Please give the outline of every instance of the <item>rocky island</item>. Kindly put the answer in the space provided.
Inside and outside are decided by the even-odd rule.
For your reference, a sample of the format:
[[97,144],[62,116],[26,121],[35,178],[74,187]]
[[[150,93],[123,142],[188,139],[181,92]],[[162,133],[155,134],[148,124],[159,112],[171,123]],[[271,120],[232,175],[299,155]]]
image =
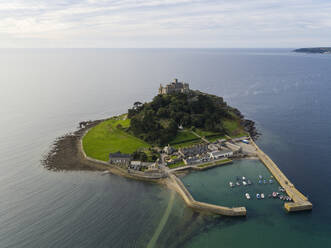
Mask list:
[[314,47],[312,48],[305,48],[295,49],[294,52],[303,53],[313,53],[324,54],[331,53],[331,47]]
[[176,79],[165,86],[160,85],[158,93],[150,103],[135,102],[132,108],[128,109],[128,113],[102,120],[81,122],[80,127],[76,132],[64,136],[55,141],[54,146],[42,162],[46,167],[53,170],[99,170],[105,173],[112,173],[130,178],[161,183],[175,190],[184,200],[188,206],[196,210],[231,216],[246,216],[246,207],[225,207],[196,201],[177,176],[179,172],[184,171],[209,169],[219,165],[231,164],[233,160],[251,157],[261,160],[288,194],[291,201],[284,204],[287,211],[297,211],[311,209],[313,205],[290,182],[269,157],[260,150],[253,141],[257,134],[253,121],[246,120],[239,110],[230,106],[220,97],[189,88],[189,84],[180,82]]

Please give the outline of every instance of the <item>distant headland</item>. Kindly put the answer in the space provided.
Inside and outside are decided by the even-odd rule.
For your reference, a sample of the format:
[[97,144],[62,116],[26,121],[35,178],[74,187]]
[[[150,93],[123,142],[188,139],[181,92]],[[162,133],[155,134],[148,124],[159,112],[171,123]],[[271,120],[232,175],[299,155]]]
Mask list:
[[324,54],[331,53],[331,47],[314,47],[312,48],[302,48],[293,50],[293,52],[304,53],[313,53]]

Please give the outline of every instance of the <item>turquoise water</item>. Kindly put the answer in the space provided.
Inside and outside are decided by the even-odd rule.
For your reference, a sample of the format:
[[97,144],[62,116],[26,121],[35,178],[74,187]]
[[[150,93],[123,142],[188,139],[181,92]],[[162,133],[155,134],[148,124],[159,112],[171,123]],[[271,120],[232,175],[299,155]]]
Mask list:
[[[268,198],[268,195],[274,191],[278,191],[279,184],[273,180],[273,183],[259,184],[258,174],[260,175],[268,181],[271,177],[271,175],[264,165],[258,160],[236,160],[231,164],[200,172],[193,172],[182,178],[183,183],[187,186],[192,195],[196,200],[229,207],[236,207],[245,206],[249,216],[260,216],[264,214],[268,214],[271,211],[282,211],[282,207],[284,202],[278,199]],[[254,184],[245,186],[244,185],[236,186],[232,188],[228,185],[230,181],[235,182],[237,177],[243,178],[241,177],[244,176]],[[256,197],[257,192],[258,194],[264,193],[265,199],[258,200]],[[251,199],[247,200],[244,193],[250,193]]]
[[[191,173],[181,179],[184,183],[188,187],[194,198],[198,200],[230,207],[235,206],[245,206],[247,210],[247,217],[235,219],[224,218],[220,223],[215,224],[215,228],[192,239],[185,247],[216,247],[220,245],[227,247],[238,247],[244,244],[249,247],[255,246],[257,243],[271,247],[290,247],[291,245],[295,247],[301,246],[305,247],[314,246],[317,242],[328,242],[329,234],[327,230],[308,230],[298,222],[300,219],[305,221],[306,223],[312,221],[313,212],[308,212],[288,214],[283,207],[284,202],[278,199],[268,198],[258,200],[253,196],[250,201],[246,199],[244,195],[247,191],[252,196],[263,191],[266,196],[274,191],[278,191],[279,183],[267,184],[257,184],[259,173],[265,178],[270,178],[270,173],[260,161],[256,160],[238,160],[231,165],[215,168],[207,171]],[[250,186],[237,186],[231,189],[227,182],[236,180],[236,176],[244,176],[254,181],[254,184]],[[320,237],[317,239],[307,239],[306,235],[314,236],[315,234]],[[285,238],[286,244],[283,243]]]
[[[326,247],[331,246],[331,201],[329,197],[331,185],[330,149],[331,103],[331,56],[295,54],[286,49],[63,49],[0,49],[0,55],[0,188],[0,247],[145,247],[149,244],[159,247]],[[40,161],[56,138],[75,129],[79,121],[102,118],[125,112],[136,101],[147,101],[155,95],[160,84],[176,78],[189,82],[191,87],[221,96],[231,105],[240,109],[248,118],[253,119],[262,135],[257,143],[275,162],[300,191],[307,195],[314,205],[313,212],[286,214],[280,201],[271,199],[247,201],[242,194],[247,190],[266,192],[277,185],[255,185],[248,189],[240,188],[229,189],[228,183],[230,176],[249,176],[254,181],[258,173],[268,173],[257,161],[240,161],[231,165],[188,175],[184,180],[192,180],[191,192],[196,198],[222,204],[245,205],[248,211],[247,218],[233,218],[202,215],[186,207],[182,199],[163,186],[129,180],[113,175],[103,175],[92,172],[54,172],[43,169]]]

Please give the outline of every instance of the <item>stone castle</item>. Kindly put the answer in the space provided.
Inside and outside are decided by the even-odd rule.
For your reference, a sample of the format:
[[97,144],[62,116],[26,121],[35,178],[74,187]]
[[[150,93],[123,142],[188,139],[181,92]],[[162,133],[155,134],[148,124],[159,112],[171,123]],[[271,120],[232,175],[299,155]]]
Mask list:
[[159,94],[164,94],[181,93],[189,93],[190,89],[189,88],[189,84],[187,83],[182,82],[178,82],[178,80],[176,77],[173,82],[170,83],[163,87],[160,83]]

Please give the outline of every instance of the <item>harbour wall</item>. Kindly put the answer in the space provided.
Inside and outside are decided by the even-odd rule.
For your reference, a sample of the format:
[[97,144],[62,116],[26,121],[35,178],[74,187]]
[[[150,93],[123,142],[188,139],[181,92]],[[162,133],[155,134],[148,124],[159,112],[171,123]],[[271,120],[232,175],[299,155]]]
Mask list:
[[288,195],[292,198],[293,202],[287,203],[284,204],[285,209],[289,212],[301,211],[306,210],[311,210],[313,205],[312,204],[308,199],[306,196],[305,196],[298,190],[295,187],[283,173],[276,164],[272,161],[270,157],[263,152],[255,143],[251,138],[250,140],[251,142],[256,149],[256,153],[259,158],[272,174],[274,177],[284,189]]
[[225,207],[217,205],[201,202],[195,200],[178,177],[170,173],[167,181],[167,185],[171,188],[175,190],[183,199],[187,206],[195,210],[216,214],[228,216],[246,216],[247,211],[245,207],[237,207],[233,208]]

